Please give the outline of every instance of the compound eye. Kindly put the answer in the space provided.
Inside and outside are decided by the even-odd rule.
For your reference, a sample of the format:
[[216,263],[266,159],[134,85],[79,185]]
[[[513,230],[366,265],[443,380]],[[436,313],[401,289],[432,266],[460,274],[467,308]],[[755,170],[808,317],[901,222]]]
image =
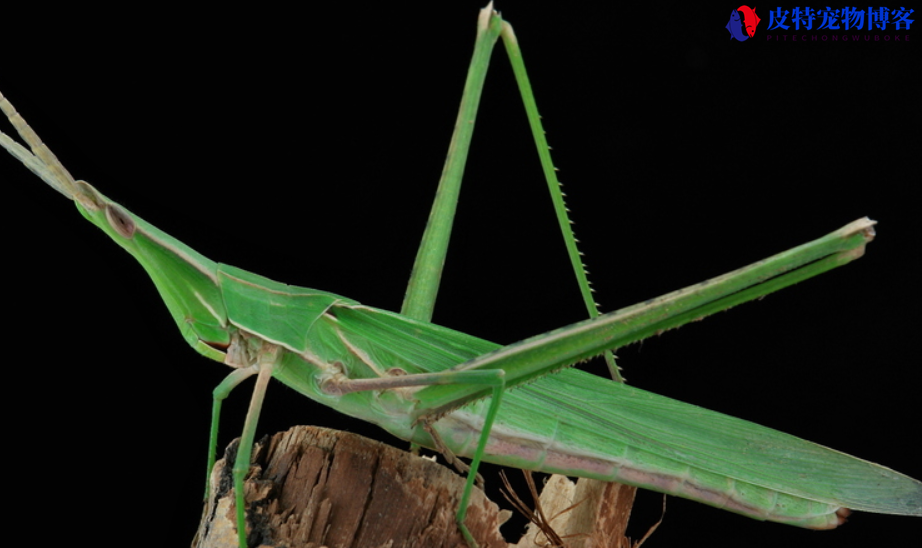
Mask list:
[[135,233],[136,225],[131,217],[117,206],[112,204],[106,204],[106,216],[110,225],[118,234],[127,239],[131,239]]

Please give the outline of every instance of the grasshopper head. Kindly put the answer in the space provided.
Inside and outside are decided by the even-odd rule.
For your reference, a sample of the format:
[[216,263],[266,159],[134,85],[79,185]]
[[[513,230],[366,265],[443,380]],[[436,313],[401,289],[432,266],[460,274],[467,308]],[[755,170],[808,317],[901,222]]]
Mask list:
[[187,342],[203,355],[223,362],[225,354],[216,348],[226,347],[230,341],[227,316],[217,277],[217,264],[110,200],[85,181],[74,181],[71,196],[81,214],[107,234],[110,238],[136,258],[152,279]]
[[230,334],[225,307],[217,277],[217,264],[161,231],[110,200],[85,181],[76,181],[7,99],[0,93],[0,109],[7,117],[29,148],[22,145],[0,130],[0,145],[50,186],[76,203],[79,211],[137,259],[151,277],[184,337],[195,349],[206,356],[224,362],[225,353],[219,349],[230,344]]

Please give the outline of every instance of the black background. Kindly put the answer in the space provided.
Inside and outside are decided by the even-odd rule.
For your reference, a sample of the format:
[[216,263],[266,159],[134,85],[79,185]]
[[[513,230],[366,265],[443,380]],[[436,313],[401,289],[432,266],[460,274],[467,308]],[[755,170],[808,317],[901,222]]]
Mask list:
[[[618,352],[627,377],[635,386],[759,422],[922,478],[918,439],[920,369],[917,345],[920,267],[917,188],[919,139],[917,42],[766,42],[767,8],[755,40],[732,42],[724,26],[734,5],[563,8],[508,0],[497,6],[516,28],[598,298],[607,311],[705,279],[825,234],[863,215],[879,220],[878,237],[860,261],[794,288]],[[307,14],[259,8],[194,11],[177,6],[124,12],[38,9],[0,14],[0,87],[74,174],[205,255],[285,282],[332,291],[381,308],[398,309],[452,128],[473,40],[478,1],[450,5],[382,3],[360,8],[311,5]],[[0,155],[5,208],[7,313],[17,327],[7,329],[7,436],[17,449],[6,451],[7,468],[35,478],[28,490],[16,493],[23,513],[64,512],[60,529],[26,534],[34,540],[93,538],[99,545],[119,545],[133,533],[159,546],[187,546],[199,517],[211,391],[227,372],[187,348],[141,268],[7,155]],[[435,322],[498,342],[509,343],[583,318],[507,63],[500,47],[487,82]],[[693,539],[714,546],[838,546],[899,545],[920,533],[921,519],[859,514],[835,532],[814,532],[756,521],[670,497],[664,523],[646,546],[683,546]],[[400,443],[372,427],[344,418],[275,382],[269,391],[259,435],[306,423],[341,428]],[[639,536],[658,518],[661,496],[647,492],[639,498],[632,535]],[[249,393],[246,389],[229,399],[221,445],[239,433]]]

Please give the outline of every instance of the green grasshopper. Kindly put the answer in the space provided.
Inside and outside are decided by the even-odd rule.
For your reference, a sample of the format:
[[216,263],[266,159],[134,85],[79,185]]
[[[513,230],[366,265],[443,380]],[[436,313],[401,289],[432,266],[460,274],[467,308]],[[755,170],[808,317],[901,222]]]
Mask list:
[[[143,228],[147,226],[118,205],[108,205],[104,203],[105,198],[89,185],[82,184],[74,186],[66,186],[74,183],[59,173],[48,175],[46,171],[46,181],[53,185],[57,184],[64,185],[62,189],[76,198],[78,203],[82,203],[87,214],[104,212],[105,220],[97,216],[97,220],[104,229],[108,226],[113,237],[130,235],[132,240],[137,233],[137,226],[142,226],[140,233],[155,231],[152,227]],[[238,350],[244,354],[255,349],[257,356],[260,352],[249,344],[255,339],[232,329],[228,333],[227,325],[208,333],[209,337],[218,337],[218,339],[209,338],[206,343],[202,345],[201,334],[197,332],[194,338],[188,337],[189,342],[205,355],[223,361],[228,361],[228,356],[233,356]],[[374,318],[388,318],[386,322],[394,322],[390,325],[401,326],[411,326],[415,330],[435,330],[439,337],[447,340],[462,341],[480,354],[494,348],[489,343],[485,343],[454,332],[443,331],[428,324],[420,324],[411,320],[387,313],[365,308],[348,299],[326,296],[335,300],[327,302],[328,306],[343,306],[343,314],[350,314],[353,310],[366,311]],[[428,389],[431,396],[425,396],[433,402],[447,401],[446,408],[461,404],[468,398],[479,398],[485,395],[486,391],[481,387],[477,387],[471,394],[465,394],[465,391],[472,392],[466,386],[457,386],[452,384],[422,389],[417,393],[421,394]],[[528,354],[525,366],[534,369],[534,373],[527,373],[526,375],[534,374],[538,375],[546,373],[551,369],[567,364],[574,359],[597,353],[609,345],[593,346],[591,342],[584,342],[578,356],[570,356],[558,363],[548,365],[536,363],[534,355]],[[427,438],[425,433],[420,430],[416,421],[411,424],[390,425],[392,429],[425,445],[432,445],[432,440]],[[339,351],[345,351],[346,356],[350,353],[360,357],[359,362],[369,366],[377,364],[378,360],[368,356],[361,357],[361,349],[353,340],[343,340]],[[546,378],[550,381],[555,379],[560,386],[569,388],[562,388],[563,392],[576,386],[583,379],[571,371]],[[214,304],[199,293],[192,299],[187,299],[187,302],[197,303],[202,306],[196,313],[204,313],[202,317],[218,318],[214,311]],[[238,271],[227,268],[221,276],[215,275],[218,280],[224,279],[224,283],[240,288],[238,281],[249,276]],[[602,331],[593,331],[591,339],[597,339],[609,336],[604,330],[604,319],[587,324],[577,329],[598,329]],[[209,264],[206,259],[197,255],[193,255],[191,251],[183,251],[184,259],[199,265]],[[186,250],[185,246],[171,239],[167,240],[161,236],[158,246],[165,246]],[[856,236],[867,234],[870,227],[866,223],[859,225],[846,233]],[[8,142],[4,142],[8,147],[13,149],[23,161],[29,162],[29,153],[17,149]],[[507,376],[515,375],[515,370],[512,365],[502,361],[498,367],[507,371]],[[675,324],[657,324],[649,328],[644,334],[652,333],[668,327]],[[298,381],[290,378],[284,379],[295,388],[303,392],[309,390],[303,386],[298,385]],[[507,403],[511,396],[520,393],[527,394],[529,390],[534,391],[534,387],[530,389],[526,387],[520,390],[511,391],[506,397]],[[370,409],[372,406],[365,402],[359,405],[362,409],[352,409],[353,413],[361,415],[364,409]],[[181,329],[189,325],[185,315],[176,319]],[[359,330],[365,326],[369,325],[366,320],[370,322],[372,318],[367,318],[358,324],[351,326]],[[496,402],[502,390],[494,387],[491,391],[494,397],[491,401]],[[610,383],[602,383],[606,389],[615,390],[626,390]],[[863,246],[864,235],[859,237],[860,241],[856,241],[849,244],[857,248]],[[46,167],[55,165],[53,161],[45,159],[39,162]],[[488,458],[502,462],[502,455],[492,454]],[[388,378],[383,371],[376,373],[371,377]],[[466,454],[470,451],[454,447],[455,453]],[[336,358],[324,358],[317,361],[334,363]],[[334,370],[330,375],[334,381],[341,372]],[[33,165],[37,171],[43,172],[43,165]],[[240,360],[248,363],[252,361],[252,357],[244,357]],[[611,321],[619,320],[619,316],[606,316]],[[280,350],[276,348],[265,351],[270,354]],[[254,332],[261,328],[253,326],[247,326]],[[629,338],[618,342],[619,345],[629,342]],[[569,334],[564,339],[571,340],[575,335]],[[433,409],[440,409],[441,403],[435,404]],[[414,420],[418,417],[413,417],[412,412],[406,416]],[[368,391],[358,392],[365,396],[369,395]],[[690,317],[697,317],[700,311],[690,315]],[[320,399],[325,399],[327,396],[314,395]],[[255,334],[271,337],[265,333],[261,332]],[[270,283],[259,280],[260,284],[268,285]],[[224,332],[228,337],[224,339],[220,332]],[[496,370],[496,366],[491,365],[488,369]],[[438,393],[448,391],[448,396]],[[497,407],[502,414],[502,405]],[[424,419],[425,412],[419,416]],[[526,349],[526,353],[531,352],[530,348]],[[201,274],[203,269],[196,269]],[[549,341],[546,336],[542,341]],[[241,325],[237,325],[237,329],[241,329]],[[425,382],[433,382],[431,378]],[[245,438],[244,446],[248,445]],[[240,460],[246,463],[246,458]],[[210,270],[210,266],[203,270]],[[161,280],[161,284],[168,283]],[[408,366],[400,368],[406,370]],[[248,435],[252,439],[252,432]],[[512,384],[508,378],[507,383]],[[618,392],[624,394],[630,392]],[[423,299],[428,300],[431,304],[431,299]],[[187,329],[186,334],[190,334]],[[245,347],[250,347],[248,351]],[[251,426],[254,421],[250,421]],[[543,349],[540,353],[544,353]],[[238,477],[242,474],[238,473]]]

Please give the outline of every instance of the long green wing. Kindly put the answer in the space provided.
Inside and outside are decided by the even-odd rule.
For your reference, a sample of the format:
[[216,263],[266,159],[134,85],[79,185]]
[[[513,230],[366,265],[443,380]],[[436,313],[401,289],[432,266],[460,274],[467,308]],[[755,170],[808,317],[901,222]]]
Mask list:
[[[504,400],[495,428],[506,428],[548,437],[556,447],[591,458],[614,460],[620,458],[659,469],[662,475],[688,480],[699,470],[783,493],[863,511],[905,515],[922,515],[922,483],[892,470],[754,423],[705,409],[576,370],[569,369],[511,391]],[[589,473],[564,469],[558,471],[573,475],[617,479],[604,473]],[[659,490],[656,485],[640,484]]]
[[[527,382],[505,394],[484,460],[516,467],[624,482],[683,496],[759,518],[818,528],[836,526],[839,507],[891,514],[922,515],[922,483],[878,465],[748,422],[570,369],[542,377],[514,375],[515,369],[509,368],[511,384]],[[399,367],[409,374],[465,370],[471,363],[505,369],[507,354],[517,361],[550,363],[545,372],[573,363],[565,343],[584,337],[593,341],[591,345],[578,345],[580,355],[627,344],[691,316],[698,317],[757,296],[860,256],[871,223],[862,220],[816,241],[725,276],[632,307],[504,347],[444,328],[364,306],[331,307],[331,319],[344,338],[388,366]],[[456,454],[471,455],[489,402],[481,399],[448,414],[435,424],[445,442]],[[419,416],[456,409],[480,388],[448,384],[420,389],[414,396],[420,400]],[[420,429],[410,433],[407,422],[362,416],[399,435],[427,445],[432,443]],[[426,397],[437,392],[440,398],[453,394],[462,395],[450,405]],[[727,278],[742,277],[741,285],[727,282]],[[778,270],[778,260],[789,266]]]
[[[754,423],[677,401],[574,369],[566,369],[511,389],[503,398],[484,460],[502,465],[628,483],[689,498],[754,517],[818,528],[835,526],[838,507],[889,514],[922,515],[922,483],[881,466]],[[435,325],[412,321],[393,313],[360,306],[334,310],[337,321],[352,343],[387,349],[386,363],[417,373],[442,371],[452,364],[500,349],[498,345]],[[435,424],[447,445],[458,455],[470,456],[475,451],[477,435],[489,402],[481,399],[448,414]],[[400,436],[428,445],[432,441],[419,429],[409,434],[406,423],[362,416]],[[794,517],[779,516],[779,505]]]

